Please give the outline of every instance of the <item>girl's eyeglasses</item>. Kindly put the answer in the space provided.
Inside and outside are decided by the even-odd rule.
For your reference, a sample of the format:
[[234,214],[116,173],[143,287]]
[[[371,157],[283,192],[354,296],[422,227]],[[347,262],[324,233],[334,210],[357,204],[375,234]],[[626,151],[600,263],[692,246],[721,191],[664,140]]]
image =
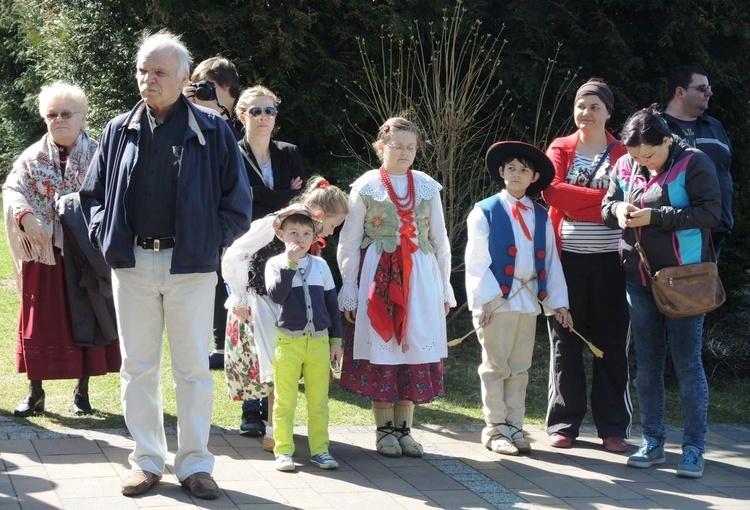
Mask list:
[[274,107],[267,107],[263,108],[259,107],[252,107],[247,110],[248,114],[256,118],[264,114],[268,117],[275,117],[279,111]]
[[416,152],[417,148],[416,146],[405,146],[394,144],[386,144],[387,146],[395,152],[403,152],[412,153]]

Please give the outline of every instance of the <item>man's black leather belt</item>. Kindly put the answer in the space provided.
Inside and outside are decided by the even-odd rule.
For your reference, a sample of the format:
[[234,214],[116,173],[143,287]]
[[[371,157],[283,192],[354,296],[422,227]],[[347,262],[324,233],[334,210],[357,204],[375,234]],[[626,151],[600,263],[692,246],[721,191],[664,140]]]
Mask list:
[[173,248],[175,245],[175,238],[171,237],[157,238],[136,236],[136,244],[142,248],[150,250],[157,251]]

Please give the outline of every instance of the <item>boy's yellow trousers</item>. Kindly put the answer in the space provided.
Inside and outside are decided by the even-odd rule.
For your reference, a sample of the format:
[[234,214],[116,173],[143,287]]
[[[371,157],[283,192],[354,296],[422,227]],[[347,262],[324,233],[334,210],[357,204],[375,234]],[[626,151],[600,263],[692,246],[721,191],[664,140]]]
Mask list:
[[328,451],[329,445],[328,422],[329,418],[328,405],[330,362],[329,336],[314,337],[309,333],[302,336],[290,336],[279,333],[274,359],[274,387],[275,399],[273,409],[274,425],[275,455],[290,455],[294,454],[293,429],[300,373],[304,377],[305,395],[307,400],[308,422],[308,439],[310,450],[312,456]]

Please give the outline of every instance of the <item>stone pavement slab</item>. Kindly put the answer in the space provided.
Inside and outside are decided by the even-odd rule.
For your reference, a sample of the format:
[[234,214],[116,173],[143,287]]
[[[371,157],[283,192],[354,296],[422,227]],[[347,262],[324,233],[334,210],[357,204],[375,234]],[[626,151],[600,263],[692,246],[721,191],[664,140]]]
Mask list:
[[[444,508],[449,509],[657,509],[736,510],[750,508],[750,428],[739,425],[714,425],[708,437],[705,476],[697,480],[679,479],[674,474],[679,459],[681,430],[669,429],[666,464],[650,469],[636,469],[625,466],[627,455],[605,452],[589,426],[571,449],[552,449],[541,426],[525,428],[534,452],[530,456],[508,457],[492,453],[478,443],[480,428],[424,426],[412,432],[425,446],[425,458],[385,458],[374,453],[374,432],[368,427],[332,427],[330,452],[342,464],[339,470],[325,472],[310,464],[305,428],[295,429],[297,473],[275,472],[273,456],[262,450],[260,439],[241,437],[234,431],[214,429],[208,446],[216,457],[214,476],[223,492],[217,501],[195,500],[181,488],[172,468],[176,439],[173,431],[168,438],[168,464],[162,482],[140,498],[121,497],[120,484],[129,471],[127,458],[133,444],[125,431],[42,430],[10,417],[0,417],[0,510],[112,510],[151,509],[166,510],[192,508],[213,509],[339,509],[372,510]],[[636,451],[639,435],[630,439],[630,454]]]

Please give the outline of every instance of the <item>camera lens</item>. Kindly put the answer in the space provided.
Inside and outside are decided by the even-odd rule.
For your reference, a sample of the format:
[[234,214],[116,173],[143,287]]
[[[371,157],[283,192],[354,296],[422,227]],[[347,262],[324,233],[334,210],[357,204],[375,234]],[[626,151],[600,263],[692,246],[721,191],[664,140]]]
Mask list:
[[198,100],[205,101],[209,101],[216,100],[217,97],[216,94],[215,84],[209,81],[202,81],[193,85],[195,88],[195,96]]

